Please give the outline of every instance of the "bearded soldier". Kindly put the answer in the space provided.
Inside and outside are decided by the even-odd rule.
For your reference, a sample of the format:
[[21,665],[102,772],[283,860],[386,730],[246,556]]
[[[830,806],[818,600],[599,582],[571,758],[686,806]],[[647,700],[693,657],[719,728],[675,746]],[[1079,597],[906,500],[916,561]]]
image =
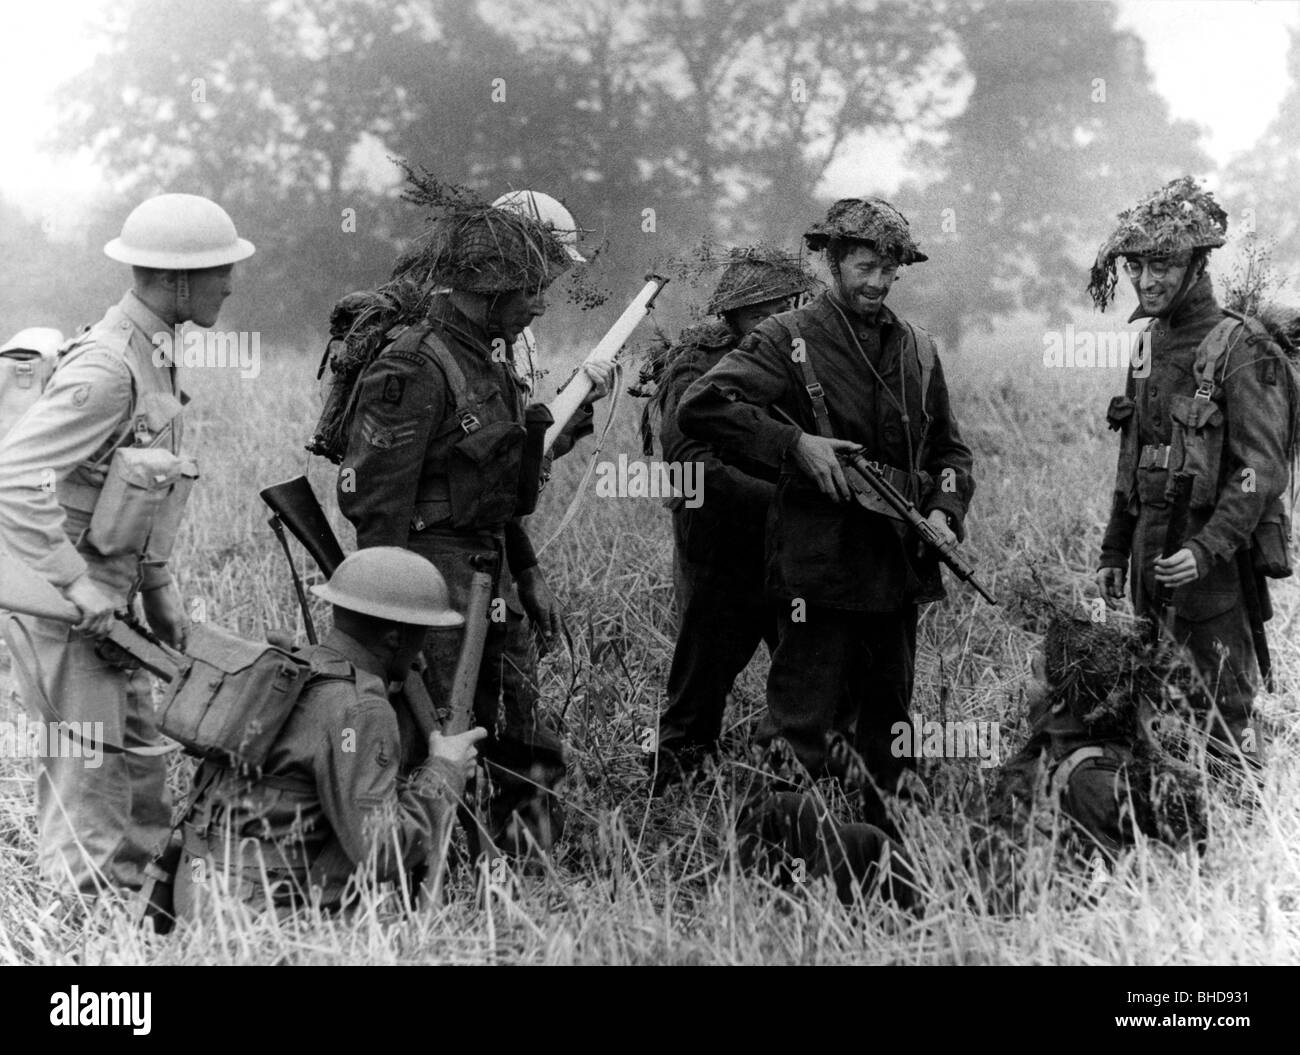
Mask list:
[[686,329],[669,352],[652,404],[660,409],[663,456],[667,462],[702,466],[702,504],[692,509],[681,496],[669,500],[673,515],[675,577],[680,624],[667,686],[668,700],[660,722],[654,766],[657,790],[695,771],[706,755],[715,752],[729,691],[761,642],[776,648],[777,620],[763,593],[764,526],[775,483],[722,460],[711,446],[685,436],[677,422],[678,403],[691,384],[715,366],[764,318],[787,309],[809,286],[809,277],[795,258],[775,250],[755,247],[733,252],[706,309],[719,319]]
[[[96,639],[109,627],[115,611],[133,607],[138,597],[150,626],[163,640],[181,647],[185,639],[184,612],[167,561],[189,483],[198,471],[181,455],[183,394],[173,356],[159,354],[184,321],[211,327],[231,289],[232,266],[255,252],[220,206],[202,197],[168,194],[146,200],[127,217],[120,237],[104,246],[107,256],[132,267],[134,288],[66,349],[47,389],[0,443],[0,544],[63,590],[82,613],[76,628],[45,619],[11,616],[5,627],[27,705],[48,722],[102,723],[105,754],[101,767],[85,768],[80,757],[45,757],[37,783],[40,864],[46,873],[82,892],[141,888],[147,866],[170,830],[170,803],[147,671],[124,669],[102,654]],[[167,491],[147,515],[105,482],[142,478]]]
[[[512,366],[511,348],[528,324],[546,311],[545,289],[572,262],[552,228],[525,215],[484,205],[450,207],[397,266],[384,295],[398,306],[379,325],[384,344],[359,378],[338,481],[339,505],[356,529],[358,547],[395,544],[430,559],[446,578],[453,608],[465,612],[475,570],[492,576],[494,599],[475,700],[476,721],[494,733],[502,733],[498,719],[508,621],[505,600],[514,581],[527,617],[550,639],[558,630],[560,615],[519,516],[531,510],[539,487],[541,438],[550,419],[543,406],[525,413],[525,392]],[[564,772],[555,738],[522,740],[502,735],[485,747],[485,756],[507,758],[545,784]],[[458,635],[435,632],[426,647],[426,683],[435,706],[448,705],[459,649]]]
[[921,511],[945,542],[959,534],[972,491],[971,457],[950,410],[946,383],[930,336],[893,314],[883,303],[902,265],[925,261],[902,215],[882,199],[839,200],[804,236],[810,250],[825,250],[832,287],[801,308],[764,319],[729,355],[688,389],[677,414],[683,433],[780,473],[766,531],[766,589],[782,608],[767,691],[768,711],[759,740],[783,736],[814,775],[824,771],[826,734],[854,727],[854,744],[880,788],[923,796],[914,757],[896,757],[890,748],[895,725],[908,722],[913,683],[918,603],[944,596],[936,561],[918,554],[917,541],[897,519],[854,503],[839,459],[841,452],[865,452]]
[[[1260,636],[1268,598],[1260,571],[1285,557],[1285,550],[1269,557],[1287,478],[1288,374],[1279,349],[1258,321],[1227,315],[1217,302],[1206,268],[1210,250],[1225,244],[1227,213],[1188,176],[1173,181],[1121,217],[1119,226],[1100,248],[1091,276],[1090,293],[1102,311],[1113,298],[1119,257],[1139,299],[1130,319],[1151,318],[1138,368],[1130,371],[1125,394],[1112,399],[1106,419],[1122,436],[1111,515],[1104,537],[1097,580],[1106,598],[1122,598],[1128,572],[1135,611],[1155,621],[1166,617],[1160,591],[1171,591],[1173,637],[1188,647],[1204,681],[1208,728],[1220,749],[1254,760],[1261,746],[1251,721],[1258,672],[1251,627],[1253,613]],[[1188,517],[1183,537],[1169,540],[1171,515],[1180,500],[1174,487],[1180,477],[1191,485],[1182,501]],[[1174,552],[1162,556],[1168,541]]]

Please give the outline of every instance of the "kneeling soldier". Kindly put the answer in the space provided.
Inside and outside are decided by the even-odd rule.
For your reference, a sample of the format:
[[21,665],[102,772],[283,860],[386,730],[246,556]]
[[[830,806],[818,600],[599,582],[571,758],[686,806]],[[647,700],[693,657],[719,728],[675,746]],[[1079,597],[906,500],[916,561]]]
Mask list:
[[446,583],[435,567],[421,556],[393,547],[374,547],[351,554],[326,585],[312,590],[333,604],[333,629],[323,642],[306,653],[314,673],[270,753],[263,774],[255,780],[207,760],[195,775],[196,794],[184,823],[184,851],[174,893],[178,917],[194,919],[212,877],[256,908],[293,909],[317,896],[323,909],[343,908],[358,893],[362,880],[387,881],[418,867],[455,815],[455,807],[486,731],[481,727],[456,736],[430,735],[428,762],[399,780],[400,743],[397,715],[387,695],[387,683],[405,677],[431,629],[462,626],[464,618],[449,608]]

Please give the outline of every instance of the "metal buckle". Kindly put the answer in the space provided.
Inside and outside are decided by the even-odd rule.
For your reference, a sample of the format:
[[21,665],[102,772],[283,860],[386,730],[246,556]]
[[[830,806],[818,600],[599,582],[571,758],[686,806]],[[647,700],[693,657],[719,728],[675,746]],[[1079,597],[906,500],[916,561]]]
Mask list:
[[824,390],[822,386],[819,382],[804,386],[810,397],[815,400],[823,399],[824,395]]
[[1198,385],[1194,398],[1208,401],[1212,398],[1215,386],[1212,381],[1202,380]]
[[467,435],[477,431],[481,428],[481,424],[478,418],[471,412],[464,412],[460,418],[460,426]]

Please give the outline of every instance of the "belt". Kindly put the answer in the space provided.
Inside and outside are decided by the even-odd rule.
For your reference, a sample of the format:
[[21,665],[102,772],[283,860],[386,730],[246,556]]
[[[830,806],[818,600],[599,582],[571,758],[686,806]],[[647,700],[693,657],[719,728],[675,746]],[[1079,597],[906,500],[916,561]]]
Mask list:
[[1166,444],[1160,445],[1146,445],[1141,448],[1138,467],[1144,469],[1169,469],[1171,446]]

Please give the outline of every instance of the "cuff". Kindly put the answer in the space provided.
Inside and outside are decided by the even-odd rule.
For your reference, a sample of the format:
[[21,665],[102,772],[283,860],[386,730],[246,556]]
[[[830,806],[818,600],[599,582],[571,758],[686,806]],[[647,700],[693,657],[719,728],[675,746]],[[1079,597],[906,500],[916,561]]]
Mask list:
[[423,796],[431,798],[443,798],[452,803],[463,795],[466,777],[448,760],[441,758],[431,758],[414,773],[412,778],[418,793]]
[[46,578],[54,585],[63,589],[89,571],[87,562],[70,542],[63,540],[53,550],[40,560],[32,564],[33,569]]
[[959,543],[965,540],[964,520],[964,507],[958,495],[939,492],[928,500],[922,510],[924,516],[928,517],[930,513],[937,509],[945,513],[948,517],[950,529],[955,533]]
[[509,570],[516,577],[539,563],[530,539],[522,524],[517,521],[511,521],[505,527],[505,551]]
[[144,592],[163,588],[172,584],[173,578],[166,562],[141,562],[140,567],[140,590]]
[[1197,563],[1198,579],[1204,577],[1210,570],[1218,556],[1203,543],[1195,538],[1184,543],[1184,547],[1190,550],[1193,554]]

